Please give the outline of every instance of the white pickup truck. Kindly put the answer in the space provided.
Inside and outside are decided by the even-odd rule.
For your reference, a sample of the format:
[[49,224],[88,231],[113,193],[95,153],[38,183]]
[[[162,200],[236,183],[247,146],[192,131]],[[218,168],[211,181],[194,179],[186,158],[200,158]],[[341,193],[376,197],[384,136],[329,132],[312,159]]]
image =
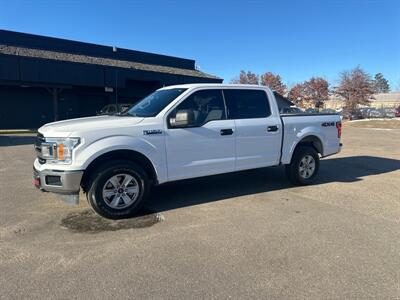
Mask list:
[[295,184],[310,184],[315,178],[319,168],[319,158],[338,153],[341,148],[341,118],[335,114],[308,114],[280,115],[273,92],[267,87],[247,85],[201,84],[190,84],[165,87],[156,91],[134,105],[124,114],[113,116],[99,116],[49,123],[39,129],[35,148],[38,156],[34,163],[34,184],[42,190],[61,194],[66,201],[78,203],[80,188],[85,192],[89,203],[98,214],[108,218],[124,218],[134,215],[143,203],[152,185],[184,179],[270,166],[285,165],[288,178]]

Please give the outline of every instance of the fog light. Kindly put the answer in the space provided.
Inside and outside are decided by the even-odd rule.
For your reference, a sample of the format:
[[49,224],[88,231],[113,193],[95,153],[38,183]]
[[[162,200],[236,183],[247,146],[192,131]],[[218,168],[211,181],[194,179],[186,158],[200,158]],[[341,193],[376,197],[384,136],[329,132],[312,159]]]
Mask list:
[[61,177],[60,176],[56,176],[51,175],[47,176],[46,176],[45,180],[47,185],[60,186],[62,185],[61,181]]

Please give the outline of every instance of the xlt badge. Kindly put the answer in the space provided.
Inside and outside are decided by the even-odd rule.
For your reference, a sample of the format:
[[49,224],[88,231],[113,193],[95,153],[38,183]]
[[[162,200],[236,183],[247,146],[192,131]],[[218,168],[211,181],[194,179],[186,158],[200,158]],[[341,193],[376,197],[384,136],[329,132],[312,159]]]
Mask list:
[[162,134],[162,130],[158,129],[153,129],[155,130],[143,130],[143,134],[146,135],[151,135]]

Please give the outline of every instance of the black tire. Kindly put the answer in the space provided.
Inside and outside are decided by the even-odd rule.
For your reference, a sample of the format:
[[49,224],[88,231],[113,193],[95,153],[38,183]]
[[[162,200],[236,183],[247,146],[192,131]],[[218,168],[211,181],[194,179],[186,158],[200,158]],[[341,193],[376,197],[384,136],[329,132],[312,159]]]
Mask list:
[[[137,164],[128,160],[115,160],[107,163],[94,171],[89,182],[87,195],[87,200],[95,212],[104,217],[110,219],[120,219],[132,217],[138,212],[146,200],[150,187],[150,183],[146,172]],[[127,174],[133,177],[136,181],[138,189],[138,194],[133,202],[129,206],[122,208],[112,208],[110,202],[103,198],[103,189],[108,181],[114,176],[119,175],[120,174]],[[117,201],[120,203],[122,199]]]
[[[305,146],[299,146],[295,151],[293,155],[292,160],[290,164],[285,166],[286,168],[286,174],[290,182],[296,185],[307,185],[313,183],[315,180],[319,170],[319,156],[317,152],[313,147]],[[314,159],[315,167],[312,173],[312,175],[307,178],[301,175],[300,166],[302,163],[303,158],[308,157],[306,156],[310,156]],[[307,175],[311,173],[309,172]],[[304,176],[304,171],[303,174]]]

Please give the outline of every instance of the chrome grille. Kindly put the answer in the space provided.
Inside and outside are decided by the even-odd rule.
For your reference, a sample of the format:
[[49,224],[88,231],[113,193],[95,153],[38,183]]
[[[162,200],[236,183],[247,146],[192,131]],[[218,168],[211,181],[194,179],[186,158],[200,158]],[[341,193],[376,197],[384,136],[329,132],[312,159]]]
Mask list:
[[45,142],[45,139],[43,135],[39,133],[38,132],[34,146],[36,154],[38,158],[39,163],[42,164],[46,163],[46,160],[41,157],[41,144]]

